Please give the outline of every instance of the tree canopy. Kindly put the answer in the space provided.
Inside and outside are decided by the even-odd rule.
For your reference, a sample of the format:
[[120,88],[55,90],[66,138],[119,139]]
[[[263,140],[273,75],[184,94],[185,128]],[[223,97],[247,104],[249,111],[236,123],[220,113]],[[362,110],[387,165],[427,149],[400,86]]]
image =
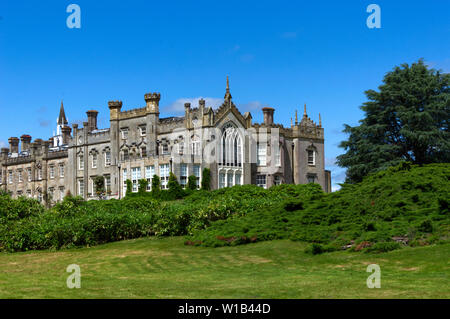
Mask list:
[[383,82],[379,87],[379,91],[369,90],[365,92],[368,100],[361,107],[365,114],[359,126],[352,127],[346,124],[343,132],[349,134],[348,140],[341,142],[340,147],[345,148],[345,153],[337,157],[337,162],[339,166],[347,168],[347,177],[346,181],[351,183],[358,182],[366,175],[406,161],[418,164],[449,162],[450,156],[450,135],[448,129],[450,113],[450,91],[449,87],[450,75],[430,68],[421,60],[410,65],[404,64],[396,67],[385,75]]

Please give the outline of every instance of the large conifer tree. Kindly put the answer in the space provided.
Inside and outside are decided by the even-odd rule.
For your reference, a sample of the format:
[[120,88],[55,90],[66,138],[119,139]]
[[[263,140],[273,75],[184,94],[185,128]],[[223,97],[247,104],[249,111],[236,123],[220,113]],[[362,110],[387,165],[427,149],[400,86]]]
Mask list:
[[338,166],[347,168],[347,182],[360,182],[365,175],[405,161],[420,164],[439,162],[450,162],[450,136],[448,128],[450,113],[450,91],[449,87],[450,75],[428,68],[421,59],[412,65],[404,64],[395,68],[384,76],[383,84],[379,87],[379,91],[369,90],[365,92],[368,99],[361,107],[365,114],[359,126],[352,127],[346,124],[344,132],[350,135],[348,140],[341,142],[340,146],[347,152],[337,157]]

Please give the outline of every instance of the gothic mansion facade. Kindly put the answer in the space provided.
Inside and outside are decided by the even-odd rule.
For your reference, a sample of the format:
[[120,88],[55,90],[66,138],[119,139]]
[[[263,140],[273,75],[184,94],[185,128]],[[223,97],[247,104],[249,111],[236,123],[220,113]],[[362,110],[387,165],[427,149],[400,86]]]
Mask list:
[[155,174],[161,178],[161,188],[167,188],[169,173],[173,172],[183,186],[187,184],[188,176],[195,175],[199,187],[204,167],[211,171],[211,188],[215,189],[243,184],[255,184],[264,188],[283,183],[303,184],[313,182],[320,184],[326,193],[331,191],[331,176],[324,166],[324,133],[319,116],[319,124],[314,123],[306,114],[306,106],[301,120],[295,115],[295,121],[287,128],[273,122],[274,108],[263,107],[264,122],[260,124],[252,122],[252,115],[248,112],[241,114],[233,102],[227,79],[227,87],[223,103],[217,110],[206,106],[205,100],[200,99],[196,108],[186,103],[184,116],[160,118],[159,107],[160,93],[145,93],[145,107],[123,111],[121,101],[108,101],[110,113],[110,128],[102,129],[97,128],[97,110],[87,111],[87,120],[80,128],[76,123],[69,127],[62,102],[57,123],[57,134],[48,140],[36,139],[33,143],[30,135],[23,135],[19,138],[9,137],[9,148],[2,148],[0,159],[0,189],[11,193],[13,197],[28,196],[50,204],[61,200],[69,192],[73,195],[79,195],[86,199],[95,198],[94,179],[98,176],[103,176],[108,198],[121,198],[125,196],[127,179],[131,180],[134,193],[138,190],[138,180],[145,178],[150,182],[147,191],[151,191],[151,180]]

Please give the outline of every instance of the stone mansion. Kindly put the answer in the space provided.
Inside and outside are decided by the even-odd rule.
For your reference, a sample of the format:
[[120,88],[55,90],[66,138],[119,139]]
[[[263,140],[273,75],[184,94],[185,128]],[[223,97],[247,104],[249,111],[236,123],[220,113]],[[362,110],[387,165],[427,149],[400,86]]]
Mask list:
[[264,121],[260,124],[252,122],[252,115],[248,112],[242,114],[233,102],[227,77],[227,85],[223,103],[217,110],[206,105],[205,100],[200,99],[195,107],[185,102],[185,114],[181,117],[160,117],[159,107],[160,93],[149,93],[144,95],[145,103],[143,107],[122,111],[122,101],[108,101],[110,113],[110,128],[97,128],[97,110],[87,110],[87,120],[80,128],[76,123],[69,127],[62,102],[57,123],[56,135],[47,140],[37,139],[33,141],[30,135],[9,138],[9,148],[2,148],[0,158],[0,190],[11,192],[13,197],[28,196],[49,204],[59,201],[69,192],[73,195],[79,195],[86,199],[95,198],[94,177],[103,176],[108,198],[121,198],[125,196],[127,179],[131,180],[134,193],[138,190],[138,181],[144,178],[149,181],[148,192],[151,187],[151,180],[155,174],[161,178],[161,188],[166,189],[170,171],[176,175],[181,185],[186,185],[188,176],[194,175],[199,186],[202,178],[202,171],[206,166],[211,171],[211,190],[243,184],[255,184],[264,188],[283,183],[302,184],[312,182],[320,184],[324,191],[331,192],[331,175],[324,165],[324,132],[319,115],[319,124],[314,123],[307,115],[305,106],[303,117],[298,121],[297,111],[290,127],[274,123],[274,108],[266,107],[262,109]]

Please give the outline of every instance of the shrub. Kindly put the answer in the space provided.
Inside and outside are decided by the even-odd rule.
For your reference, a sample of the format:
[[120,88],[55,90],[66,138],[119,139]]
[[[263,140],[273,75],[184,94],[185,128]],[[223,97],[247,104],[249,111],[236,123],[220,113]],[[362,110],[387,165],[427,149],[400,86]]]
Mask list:
[[394,250],[401,248],[401,247],[400,243],[394,242],[378,242],[368,247],[363,250],[366,253],[379,253],[386,252]]
[[178,199],[182,198],[184,193],[182,188],[178,182],[176,176],[171,172],[170,171],[169,177],[168,186],[170,197],[173,199]]
[[427,219],[428,220],[424,220],[418,227],[418,230],[425,233],[432,233],[433,231],[433,226],[431,220]]
[[208,168],[204,168],[202,172],[202,174],[201,189],[204,190],[209,191],[211,187],[211,176],[210,169]]
[[191,190],[196,190],[197,188],[197,180],[195,176],[194,175],[190,175],[188,178],[188,183],[187,188]]

